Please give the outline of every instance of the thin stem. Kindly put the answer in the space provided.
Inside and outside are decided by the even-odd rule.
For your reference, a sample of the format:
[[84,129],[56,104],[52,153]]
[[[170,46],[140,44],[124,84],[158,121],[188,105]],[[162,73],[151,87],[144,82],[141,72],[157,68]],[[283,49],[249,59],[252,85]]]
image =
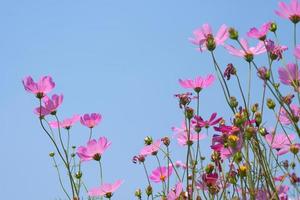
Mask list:
[[59,181],[60,184],[63,191],[69,200],[71,200],[71,199],[64,186],[62,182],[61,175],[60,176],[60,171],[59,171],[57,163],[54,157],[52,157],[54,164],[54,166],[56,169]]

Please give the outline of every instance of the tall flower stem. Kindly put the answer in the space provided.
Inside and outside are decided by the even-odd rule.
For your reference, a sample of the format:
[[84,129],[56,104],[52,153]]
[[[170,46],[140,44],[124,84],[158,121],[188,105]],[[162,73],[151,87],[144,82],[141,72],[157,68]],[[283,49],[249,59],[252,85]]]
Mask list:
[[[149,177],[148,172],[146,166],[144,162],[142,162],[145,173],[147,178],[148,186],[150,186],[152,189],[152,187]],[[151,199],[154,200],[153,193],[151,193]]]

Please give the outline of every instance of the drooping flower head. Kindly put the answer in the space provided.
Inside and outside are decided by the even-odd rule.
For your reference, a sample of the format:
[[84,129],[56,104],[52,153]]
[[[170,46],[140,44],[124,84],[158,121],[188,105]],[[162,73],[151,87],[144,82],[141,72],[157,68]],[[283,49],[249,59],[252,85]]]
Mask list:
[[190,89],[194,89],[194,91],[198,93],[204,88],[206,88],[213,84],[213,83],[215,79],[214,75],[210,74],[205,77],[203,77],[199,76],[194,79],[196,80],[188,79],[185,80],[179,79],[179,83],[183,88]]
[[267,52],[271,53],[270,54],[270,58],[273,60],[281,60],[283,57],[282,53],[288,49],[288,47],[284,45],[277,45],[273,42],[275,41],[269,40],[264,41],[266,42],[266,46]]
[[156,183],[163,182],[165,182],[172,174],[173,169],[172,166],[167,166],[169,167],[161,166],[163,167],[159,167],[153,170],[150,176],[149,175],[150,180],[151,180]]
[[279,5],[279,9],[275,11],[276,14],[281,17],[287,19],[291,20],[292,22],[296,24],[297,23],[300,21],[300,8],[298,0],[291,0],[290,4],[286,4],[285,2],[279,2],[278,7]]
[[98,161],[102,158],[101,157],[103,154],[111,144],[112,143],[108,141],[106,137],[100,137],[98,140],[98,141],[94,139],[89,141],[87,144],[87,146],[82,146],[78,147],[77,151],[77,155],[78,155],[81,161],[85,161],[94,160]]
[[88,191],[88,195],[91,197],[94,197],[105,196],[105,197],[110,199],[115,191],[120,187],[123,182],[123,180],[117,180],[116,182],[112,184],[106,183],[103,184],[99,187],[91,189]]
[[85,114],[82,116],[81,116],[80,120],[81,124],[89,128],[92,128],[99,124],[100,121],[101,123],[102,117],[100,114],[96,113],[92,113],[90,114]]
[[40,78],[38,82],[34,82],[34,81],[31,76],[26,76],[22,81],[25,90],[36,95],[36,97],[41,99],[55,87],[55,83],[53,82],[52,77],[48,76],[44,76]]
[[174,186],[176,187],[171,190],[170,191],[167,196],[167,200],[175,200],[179,199],[180,196],[182,192],[183,187],[181,182],[179,182]]
[[216,36],[213,35],[211,26],[208,24],[203,24],[202,27],[201,27],[197,29],[193,32],[194,38],[190,38],[190,40],[193,44],[198,46],[200,51],[202,52],[204,50],[208,49],[209,51],[213,51],[216,47],[218,45],[223,45],[225,41],[228,37],[228,30],[227,26],[223,24],[220,28]]
[[254,55],[258,55],[264,53],[266,50],[264,43],[261,41],[256,45],[258,46],[253,47],[249,47],[248,41],[244,39],[240,39],[240,42],[243,48],[242,49],[238,49],[231,45],[225,45],[225,47],[228,51],[231,54],[235,56],[242,57],[248,62],[251,62],[253,59]]
[[260,28],[254,28],[256,27],[251,28],[249,32],[247,33],[248,37],[253,38],[254,38],[264,41],[266,38],[266,36],[271,26],[272,22],[266,22],[268,23],[264,23]]
[[157,151],[158,152],[161,145],[161,140],[157,140],[157,141],[149,145],[147,145],[141,149],[143,150],[140,151],[140,155],[144,156],[151,155],[156,155]]
[[58,108],[61,105],[63,101],[63,97],[62,93],[61,95],[54,94],[50,99],[48,96],[44,96],[42,99],[43,103],[43,106],[39,107],[38,106],[35,110],[35,113],[39,116],[45,116],[50,114],[55,115]]
[[50,126],[53,128],[58,128],[58,124],[60,127],[61,128],[70,129],[74,124],[80,120],[80,115],[76,115],[78,114],[74,115],[73,117],[64,119],[64,120],[58,123],[59,122],[55,121],[49,122]]
[[299,77],[300,71],[294,63],[290,63],[285,66],[286,67],[280,67],[278,70],[280,82],[286,85],[289,85],[293,87],[295,91],[299,91],[300,82],[300,78]]

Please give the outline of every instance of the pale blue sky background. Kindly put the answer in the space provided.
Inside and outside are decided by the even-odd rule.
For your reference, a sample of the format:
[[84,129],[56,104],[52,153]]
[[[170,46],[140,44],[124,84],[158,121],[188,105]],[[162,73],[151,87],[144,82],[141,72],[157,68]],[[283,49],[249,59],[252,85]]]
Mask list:
[[[213,72],[212,64],[208,53],[199,54],[188,41],[193,30],[206,22],[211,23],[216,31],[222,23],[238,28],[242,36],[251,26],[258,26],[270,19],[275,19],[282,29],[280,38],[288,38],[291,24],[275,16],[273,11],[277,6],[277,1],[245,0],[193,0],[185,1],[163,0],[71,0],[11,0],[7,1],[1,0],[0,5],[0,22],[1,26],[0,37],[0,88],[2,92],[0,102],[1,115],[0,148],[1,152],[0,177],[0,187],[1,199],[9,199],[52,200],[62,195],[52,163],[47,154],[53,150],[46,136],[42,131],[32,111],[37,104],[36,99],[24,91],[21,81],[24,76],[31,75],[36,79],[43,75],[52,75],[57,85],[54,92],[65,94],[65,100],[58,113],[61,118],[70,116],[75,113],[101,112],[104,121],[95,130],[95,136],[105,135],[112,141],[112,145],[103,158],[104,164],[105,182],[112,182],[120,178],[126,180],[113,199],[122,200],[134,199],[133,194],[136,187],[146,185],[142,167],[132,164],[131,159],[142,147],[144,136],[151,135],[156,138],[166,135],[171,135],[170,126],[180,125],[181,117],[177,102],[173,97],[174,93],[182,92],[177,83],[178,78],[188,78]],[[230,119],[217,81],[212,88],[203,92],[201,112],[204,117],[208,117],[212,112],[216,111]],[[223,49],[218,49],[217,56],[224,67],[229,62],[234,62],[241,74],[246,74],[246,64],[227,54]],[[98,165],[92,162],[84,166],[87,170],[86,177],[88,186],[97,186]],[[73,140],[76,145],[85,144],[89,131],[77,124],[72,133],[76,139]],[[253,92],[259,92],[260,82],[256,82]],[[210,141],[202,142],[202,148],[207,149]],[[174,143],[173,152],[180,151],[180,147]]]

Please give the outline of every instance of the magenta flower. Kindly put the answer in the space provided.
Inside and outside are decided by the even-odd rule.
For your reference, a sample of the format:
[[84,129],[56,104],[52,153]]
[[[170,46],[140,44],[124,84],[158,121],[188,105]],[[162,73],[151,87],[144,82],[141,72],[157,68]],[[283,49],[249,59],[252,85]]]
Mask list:
[[184,88],[189,89],[193,89],[197,92],[199,92],[204,88],[210,87],[209,86],[213,83],[215,79],[214,75],[210,74],[205,77],[203,77],[199,76],[194,79],[196,80],[187,79],[185,80],[179,79],[179,84]]
[[210,119],[205,121],[201,116],[195,116],[193,121],[192,119],[192,121],[193,125],[197,125],[201,127],[201,128],[205,127],[206,128],[210,128],[208,127],[213,126],[219,123],[222,119],[222,117],[216,119],[217,113],[213,113],[210,118]]
[[156,183],[163,182],[172,175],[173,168],[171,167],[173,166],[166,167],[162,166],[164,167],[159,167],[152,171],[151,175],[149,176],[150,180],[151,180]]
[[120,187],[123,182],[123,180],[117,180],[115,183],[111,184],[105,183],[100,186],[101,187],[94,188],[88,191],[88,195],[92,197],[106,196],[104,197],[109,198],[111,198],[114,192]]
[[100,114],[96,113],[92,113],[90,114],[85,114],[82,116],[81,116],[80,120],[81,124],[89,128],[92,128],[99,124],[100,121],[101,123],[102,117]]
[[197,29],[193,32],[194,38],[190,38],[190,40],[193,44],[198,46],[200,51],[206,50],[207,49],[211,51],[214,50],[217,45],[223,45],[225,41],[228,37],[228,30],[227,26],[223,24],[220,28],[218,32],[215,37],[213,36],[211,26],[208,24],[203,24],[202,27]]
[[61,128],[70,129],[76,122],[80,120],[80,116],[79,115],[75,115],[71,118],[69,118],[62,120],[64,121],[59,122],[59,123],[56,121],[49,122],[50,126],[53,128],[58,128],[58,124],[60,127]]
[[[292,123],[291,118],[288,114],[284,108],[281,108],[279,112],[279,119],[282,124],[287,125],[288,125]],[[291,104],[290,107],[292,111],[292,117],[295,118],[295,119],[300,118],[300,109],[297,105],[293,104]]]
[[261,40],[265,40],[267,34],[272,23],[270,22],[266,22],[268,23],[264,23],[259,29],[254,27],[250,29],[251,30],[247,33],[248,37],[253,38],[255,38]]
[[291,0],[290,4],[288,6],[287,4],[283,2],[279,2],[279,10],[276,10],[275,13],[279,16],[283,18],[291,20],[292,22],[296,24],[297,23],[300,21],[300,8],[298,0]]
[[267,50],[270,54],[270,56],[272,60],[277,60],[275,59],[279,60],[282,59],[283,55],[282,55],[284,51],[285,51],[289,48],[287,46],[281,45],[275,45],[274,41],[270,40],[266,40],[266,48]]
[[242,57],[247,61],[250,62],[253,60],[253,56],[256,55],[258,55],[264,53],[266,50],[264,43],[261,41],[256,45],[258,46],[253,47],[249,47],[247,40],[243,39],[240,39],[240,42],[243,48],[242,49],[238,49],[234,47],[231,45],[225,45],[225,47],[229,52],[231,54],[235,56]]
[[27,91],[36,95],[37,98],[41,98],[45,96],[45,94],[49,93],[55,86],[55,84],[50,76],[44,76],[40,78],[38,82],[34,82],[34,81],[31,76],[27,76],[29,77],[25,77],[22,82],[25,89]]
[[290,63],[285,66],[278,69],[279,77],[279,78],[282,84],[289,85],[293,87],[295,91],[298,91],[299,89],[299,80],[300,82],[299,76],[300,72],[296,65],[297,64],[291,63]]
[[295,136],[296,135],[292,134],[287,135],[282,133],[280,134],[274,134],[276,135],[269,134],[265,136],[265,138],[267,142],[270,146],[272,149],[276,149],[278,151],[277,154],[277,155],[281,155],[288,152],[287,149],[288,146],[289,148],[292,142],[295,138]]
[[55,115],[58,108],[62,103],[63,101],[63,95],[58,95],[54,94],[50,99],[48,96],[44,96],[42,99],[44,105],[35,109],[35,113],[40,116],[45,116],[49,114],[51,114]]
[[282,200],[288,200],[288,193],[289,187],[285,185],[280,185],[276,187],[276,188],[278,195],[279,199]]
[[155,155],[159,150],[161,143],[160,139],[159,141],[158,139],[157,141],[153,143],[142,148],[141,152],[140,150],[140,155],[144,156],[151,155]]
[[300,45],[298,45],[294,50],[294,56],[298,59],[300,59]]
[[179,199],[180,196],[182,191],[183,187],[181,182],[178,182],[175,186],[175,188],[171,190],[170,191],[167,196],[167,200],[175,200]]
[[87,144],[87,146],[82,146],[78,147],[77,151],[77,155],[78,155],[81,161],[85,161],[94,160],[98,161],[102,158],[101,157],[103,154],[111,144],[112,143],[108,141],[106,137],[100,137],[98,140],[98,141],[94,139],[89,141]]

